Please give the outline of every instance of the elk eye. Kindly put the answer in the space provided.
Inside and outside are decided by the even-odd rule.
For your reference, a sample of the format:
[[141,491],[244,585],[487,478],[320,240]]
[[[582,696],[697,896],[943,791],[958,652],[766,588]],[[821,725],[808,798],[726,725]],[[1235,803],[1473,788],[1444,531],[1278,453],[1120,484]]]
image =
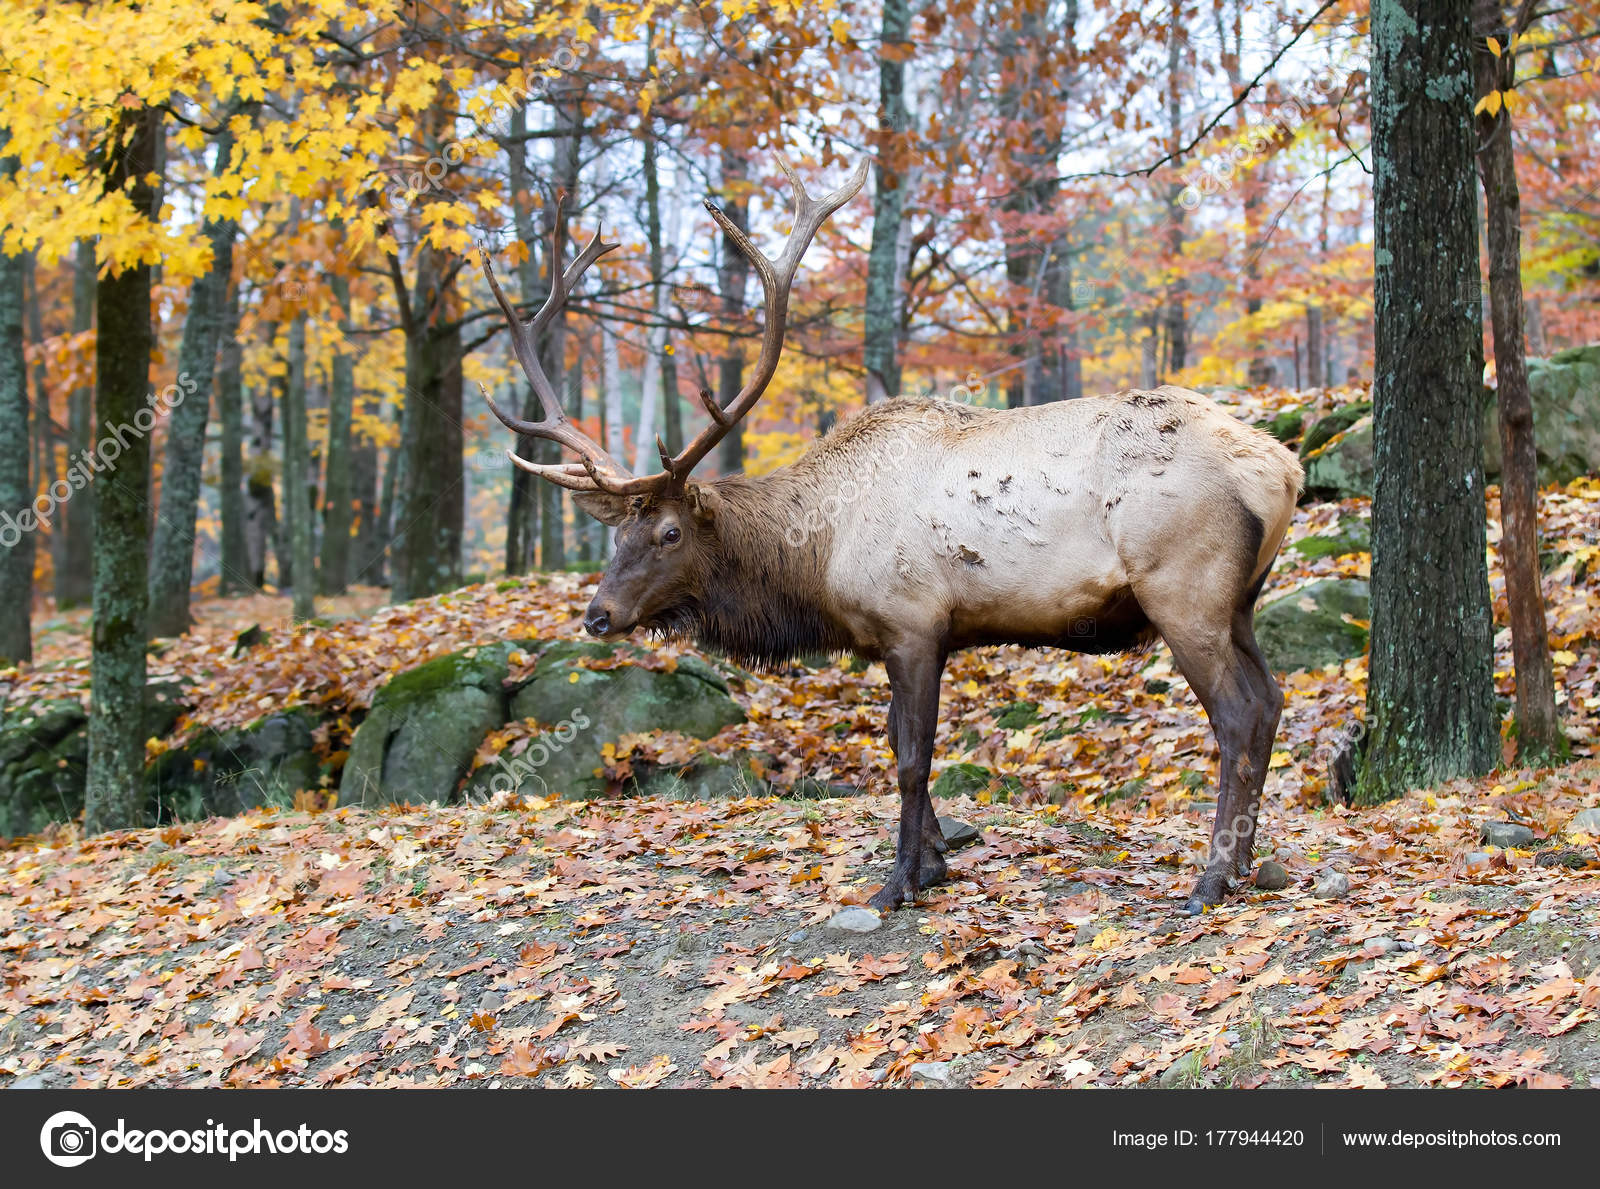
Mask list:
[[662,540],[664,544],[670,545],[675,544],[681,539],[681,530],[677,527],[670,527],[664,532]]

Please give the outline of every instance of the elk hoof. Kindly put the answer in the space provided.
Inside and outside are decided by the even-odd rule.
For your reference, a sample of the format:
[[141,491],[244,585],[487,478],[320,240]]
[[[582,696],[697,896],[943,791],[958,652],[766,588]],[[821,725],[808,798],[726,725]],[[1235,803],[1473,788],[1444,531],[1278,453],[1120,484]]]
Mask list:
[[900,877],[892,876],[886,884],[868,900],[868,906],[883,915],[893,911],[908,901],[915,899],[915,888],[908,892],[906,882]]
[[1207,908],[1221,904],[1225,900],[1232,882],[1224,872],[1219,870],[1208,870],[1198,880],[1183,911],[1189,915],[1201,915]]
[[925,844],[920,858],[917,883],[921,889],[945,882],[949,879],[948,867],[942,852],[929,844]]

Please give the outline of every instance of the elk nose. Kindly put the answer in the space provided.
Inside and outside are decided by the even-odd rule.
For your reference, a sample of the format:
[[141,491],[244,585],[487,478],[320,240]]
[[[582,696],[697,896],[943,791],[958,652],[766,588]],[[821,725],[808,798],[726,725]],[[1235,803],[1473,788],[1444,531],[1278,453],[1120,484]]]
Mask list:
[[584,625],[586,630],[593,636],[602,637],[606,635],[610,629],[610,617],[607,611],[592,612],[585,618]]

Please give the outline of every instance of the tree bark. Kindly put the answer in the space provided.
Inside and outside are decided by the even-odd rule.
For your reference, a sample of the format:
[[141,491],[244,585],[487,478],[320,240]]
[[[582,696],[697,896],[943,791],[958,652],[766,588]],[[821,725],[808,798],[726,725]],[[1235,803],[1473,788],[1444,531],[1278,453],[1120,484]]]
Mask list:
[[225,296],[219,348],[215,398],[220,432],[220,454],[218,484],[220,531],[219,593],[225,595],[247,591],[252,588],[248,550],[246,544],[243,451],[242,346],[238,338],[240,318],[238,285],[232,285]]
[[[155,424],[148,400],[153,334],[151,324],[151,265],[113,262],[97,285],[96,423],[100,467],[94,479],[96,491],[93,560],[93,612],[88,757],[85,790],[85,829],[91,833],[137,825],[142,817],[145,740],[143,706],[146,675],[149,441],[144,423]],[[141,217],[154,218],[156,197],[150,180],[156,167],[162,132],[158,110],[143,107],[124,111],[116,122],[111,149],[105,166],[107,195],[121,191]]]
[[[744,311],[744,298],[749,272],[749,261],[724,232],[718,272],[721,312],[731,327]],[[748,235],[748,202],[742,196],[742,183],[748,178],[744,154],[733,146],[724,145],[721,156],[723,189],[722,209],[734,227]],[[745,359],[740,340],[729,338],[727,352],[719,359],[717,401],[725,409],[736,399],[742,385]],[[735,423],[721,440],[718,449],[718,465],[721,474],[732,474],[744,470],[744,428],[741,420]]]
[[[550,237],[540,235],[527,199],[531,181],[526,164],[526,108],[520,106],[512,112],[507,150],[514,230],[526,253],[517,266],[522,302],[531,312],[542,308],[550,289],[538,263],[543,258],[549,268],[560,268],[564,262],[550,260]],[[523,574],[533,563],[543,503],[541,488],[555,487],[513,465],[510,475],[511,482],[504,563],[507,575]],[[518,456],[531,461],[552,462],[543,439],[518,434],[513,448]],[[535,347],[548,368],[551,339],[561,340],[565,318],[563,313],[554,318]],[[539,420],[543,414],[530,384],[525,387],[520,414],[524,420]],[[552,212],[547,209],[547,223]]]
[[[1180,198],[1185,186],[1180,178],[1170,184],[1168,198],[1169,214],[1167,251],[1173,278],[1169,284],[1164,318],[1167,332],[1167,374],[1181,372],[1187,365],[1187,343],[1186,282],[1181,263],[1184,239],[1183,208]],[[1180,163],[1182,122],[1181,101],[1182,0],[1172,0],[1168,45],[1168,85],[1167,108],[1170,162],[1168,168],[1175,175]]]
[[[1553,673],[1539,563],[1538,487],[1532,404],[1526,358],[1520,252],[1520,196],[1515,164],[1510,109],[1501,105],[1496,115],[1485,110],[1478,116],[1478,166],[1486,203],[1493,347],[1496,366],[1498,425],[1503,457],[1500,487],[1501,544],[1512,639],[1516,694],[1517,756],[1521,763],[1536,766],[1565,757],[1567,750],[1557,714]],[[1474,49],[1478,97],[1514,87],[1515,55],[1498,0],[1476,0]],[[1493,36],[1503,48],[1498,56],[1491,53],[1482,39]]]
[[1498,762],[1479,413],[1482,378],[1482,336],[1477,308],[1461,299],[1479,284],[1470,84],[1472,65],[1469,12],[1458,0],[1375,0],[1372,12],[1373,50],[1372,94],[1375,209],[1375,336],[1371,650],[1367,713],[1369,741],[1355,799],[1368,804],[1449,779],[1488,772]]
[[32,390],[35,458],[32,487],[40,492],[67,495],[67,499],[52,499],[51,520],[48,543],[50,552],[52,573],[59,573],[66,561],[66,524],[73,492],[69,474],[66,488],[57,486],[56,429],[52,416],[48,383],[49,369],[42,349],[45,340],[42,305],[38,290],[34,255],[28,254],[23,257],[27,302],[27,320],[26,337],[38,350],[33,369]]
[[[658,319],[664,318],[667,308],[667,289],[661,209],[658,153],[654,119],[648,116],[644,144],[644,175],[646,202],[646,227],[649,246],[653,307]],[[662,413],[663,438],[670,454],[681,452],[683,444],[682,412],[678,389],[676,359],[664,326],[657,340],[657,355],[663,404]],[[648,65],[654,67],[653,33]],[[674,203],[674,213],[679,205]]]
[[[276,470],[272,452],[274,403],[270,391],[253,393],[250,404],[252,416],[250,454],[247,461],[245,522],[244,529],[249,580],[257,590],[265,585],[268,553],[272,551],[278,554],[281,571],[287,570],[278,543],[278,525],[274,479]],[[286,574],[279,573],[280,583],[286,580]]]
[[[63,561],[55,576],[56,608],[62,610],[87,604],[92,596],[92,570],[94,503],[94,485],[89,483],[74,492],[61,527],[65,540]],[[76,244],[73,296],[73,332],[80,335],[93,329],[97,278],[94,241],[85,239]],[[69,397],[69,470],[77,469],[79,474],[88,474],[87,456],[93,444],[94,390],[92,385],[81,385]]]
[[[191,284],[189,305],[179,352],[177,392],[181,399],[169,416],[159,509],[156,518],[150,568],[150,634],[154,637],[180,636],[189,630],[196,525],[202,479],[205,438],[219,341],[226,318],[226,301],[231,278],[235,224],[229,220],[206,220],[203,231],[213,251],[210,269]],[[225,132],[218,138],[214,171],[219,177],[227,171],[232,151],[232,137]]]
[[288,530],[293,580],[293,616],[302,622],[313,617],[315,587],[312,504],[309,495],[310,454],[307,423],[306,315],[302,312],[293,316],[288,333],[288,365],[285,385],[283,483],[285,518]]
[[[24,338],[25,256],[20,253],[15,256],[0,254],[0,609],[0,667],[32,661],[31,622],[36,523],[30,507],[33,496],[30,468],[31,439]],[[0,156],[0,176],[9,180],[17,173],[21,162],[14,156]],[[10,137],[8,132],[0,131],[0,154]]]
[[912,49],[909,39],[911,12],[909,0],[883,0],[879,62],[879,130],[876,147],[873,231],[868,263],[865,304],[863,358],[867,380],[866,400],[871,403],[899,396],[901,381],[899,355],[902,303],[897,289],[905,282],[900,261],[907,181],[902,165],[904,138],[910,123],[905,94],[905,61]]
[[344,594],[348,586],[352,528],[355,516],[352,492],[352,429],[354,398],[354,356],[349,336],[351,328],[349,283],[346,277],[336,274],[331,279],[332,292],[339,306],[340,339],[333,354],[329,387],[328,448],[324,485],[324,523],[318,578],[318,591],[326,597]]

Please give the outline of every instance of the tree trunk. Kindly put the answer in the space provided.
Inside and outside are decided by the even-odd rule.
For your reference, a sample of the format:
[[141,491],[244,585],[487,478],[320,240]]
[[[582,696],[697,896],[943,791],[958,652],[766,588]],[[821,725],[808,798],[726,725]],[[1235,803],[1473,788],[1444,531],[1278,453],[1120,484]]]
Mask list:
[[[91,482],[75,490],[64,522],[59,529],[65,536],[64,561],[55,574],[55,594],[58,611],[83,605],[91,600],[94,508],[95,485]],[[93,445],[94,395],[93,385],[82,385],[69,396],[69,471],[85,477],[90,474],[88,455]],[[74,269],[73,308],[73,330],[76,335],[93,329],[97,278],[94,241],[86,239],[77,242]]]
[[1491,770],[1498,760],[1479,414],[1482,379],[1482,330],[1476,307],[1460,299],[1479,284],[1471,109],[1466,84],[1472,68],[1469,13],[1457,0],[1379,0],[1373,12],[1372,92],[1375,210],[1375,293],[1374,456],[1371,653],[1367,710],[1368,744],[1355,798],[1369,804],[1414,788]]
[[871,403],[899,396],[901,384],[899,354],[902,304],[898,290],[904,279],[899,263],[908,178],[903,174],[904,138],[910,123],[905,94],[905,61],[912,48],[909,41],[911,12],[909,0],[884,0],[879,57],[879,131],[876,147],[873,231],[868,263],[865,304],[863,357],[867,382],[866,400]]
[[[146,262],[121,266],[115,261],[97,284],[96,433],[101,468],[95,476],[96,512],[94,529],[91,688],[85,792],[85,829],[91,833],[137,825],[142,817],[145,741],[143,705],[146,674],[149,445],[148,430],[154,423],[154,410],[148,406],[151,353],[151,266]],[[121,113],[112,140],[106,166],[105,192],[123,191],[141,217],[155,216],[152,182],[161,138],[160,116],[154,108],[144,107]]]
[[1168,352],[1166,374],[1181,372],[1187,364],[1186,283],[1181,261],[1184,238],[1181,197],[1185,184],[1176,176],[1180,163],[1181,135],[1181,52],[1184,42],[1181,21],[1183,0],[1172,0],[1171,23],[1168,35],[1168,86],[1167,109],[1170,160],[1167,167],[1176,178],[1169,186],[1168,202],[1169,214],[1167,251],[1173,278],[1169,284],[1165,316]]
[[[1484,110],[1478,117],[1478,164],[1486,203],[1492,325],[1497,384],[1498,426],[1503,457],[1500,489],[1501,545],[1512,638],[1516,693],[1517,756],[1522,763],[1535,767],[1565,757],[1567,750],[1557,714],[1552,665],[1539,563],[1537,458],[1525,345],[1520,253],[1520,197],[1515,165],[1510,108],[1501,107],[1495,116]],[[1504,25],[1498,0],[1477,0],[1475,52],[1478,96],[1513,88],[1515,54],[1507,47],[1498,57],[1477,41],[1493,35],[1505,47],[1512,38]]]
[[[20,253],[14,256],[0,254],[0,609],[0,667],[32,661],[31,622],[36,521],[30,505],[33,495],[30,471],[30,425],[24,340],[25,256]],[[10,181],[21,164],[16,156],[0,156],[0,177]],[[0,132],[0,153],[9,139],[9,132]]]
[[1315,388],[1322,384],[1326,369],[1326,356],[1324,342],[1324,326],[1323,309],[1319,304],[1308,305],[1306,312],[1307,328],[1307,345],[1306,349],[1308,386]]
[[351,496],[355,510],[354,535],[350,548],[352,555],[347,571],[347,584],[373,584],[376,571],[382,565],[383,541],[378,532],[379,504],[379,453],[376,444],[368,439],[362,438],[354,441],[351,452]]
[[[392,585],[389,574],[390,560],[398,482],[403,456],[399,444],[391,449],[384,469],[375,530],[376,551],[369,569],[364,566],[364,571],[373,575],[368,580],[377,585]],[[394,413],[399,425],[400,442],[404,441],[406,414],[406,406],[404,402]]]
[[49,544],[52,573],[58,575],[66,561],[66,523],[74,491],[69,470],[66,486],[58,486],[56,451],[57,436],[52,414],[48,384],[49,369],[42,349],[45,340],[41,299],[38,294],[35,261],[32,253],[23,257],[27,295],[27,338],[39,349],[33,369],[33,416],[36,459],[32,487],[43,493],[52,493]]
[[[246,482],[246,510],[244,526],[248,573],[251,584],[258,589],[265,585],[268,550],[279,553],[280,571],[285,569],[281,552],[278,548],[278,528],[274,482],[275,469],[272,451],[274,403],[270,391],[260,391],[251,396],[252,425]],[[286,575],[279,573],[280,584]]]
[[[647,118],[644,146],[644,173],[646,204],[646,227],[649,246],[653,306],[658,319],[664,319],[667,308],[667,289],[661,209],[658,155],[653,116]],[[670,454],[679,453],[683,446],[682,410],[678,390],[676,360],[664,326],[657,340],[657,354],[662,395],[663,438]],[[653,35],[648,65],[654,66]],[[673,204],[674,215],[678,210],[678,203]]]
[[[744,309],[744,298],[749,270],[749,261],[724,232],[718,273],[722,314],[731,330]],[[726,144],[721,153],[723,189],[722,208],[731,224],[748,235],[748,202],[742,195],[742,183],[748,178],[744,153]],[[725,409],[736,399],[743,382],[744,355],[740,340],[729,338],[726,353],[719,359],[717,401]],[[741,420],[733,424],[719,444],[718,466],[721,474],[732,474],[744,470],[744,428]]]
[[[459,327],[448,332],[427,324],[419,312],[415,332],[408,335],[406,365],[406,405],[399,463],[402,480],[396,487],[390,553],[392,568],[392,601],[398,603],[440,593],[459,585],[464,491]],[[415,290],[420,302],[438,286],[441,257],[426,245],[418,250],[419,262]]]
[[243,438],[242,348],[239,338],[239,286],[233,285],[224,299],[216,385],[216,402],[220,433],[220,449],[218,502],[220,523],[219,593],[225,595],[247,591],[253,587],[246,538],[246,516],[244,491]]
[[[180,636],[189,630],[196,525],[202,478],[205,437],[219,340],[226,317],[226,301],[231,278],[235,223],[227,220],[207,220],[203,229],[213,251],[211,268],[191,284],[190,301],[179,352],[176,403],[168,422],[159,510],[156,519],[150,566],[150,634],[154,637]],[[233,138],[225,132],[218,138],[214,171],[219,177],[227,171]]]
[[[522,302],[531,312],[541,309],[549,293],[549,283],[541,273],[539,262],[544,257],[549,268],[563,268],[564,262],[550,259],[550,237],[540,235],[526,194],[531,184],[526,162],[526,108],[520,106],[512,112],[507,150],[514,230],[527,253],[517,266]],[[504,563],[507,575],[523,574],[532,564],[543,501],[541,489],[555,487],[513,465],[510,475],[511,482]],[[514,447],[518,456],[531,461],[555,462],[542,439],[518,434]],[[565,313],[557,314],[536,345],[542,362],[549,366],[551,340],[562,341]],[[526,420],[540,420],[543,415],[531,385],[526,385],[521,404],[521,417]],[[553,211],[547,210],[547,223]]]
[[288,334],[288,365],[285,385],[283,483],[286,525],[288,529],[293,579],[293,616],[302,622],[313,617],[315,587],[312,502],[308,497],[308,476],[310,472],[310,455],[307,422],[306,314],[298,313],[293,317]]
[[324,525],[317,588],[322,595],[333,596],[344,594],[348,585],[352,527],[355,515],[352,493],[352,428],[354,397],[354,355],[349,336],[351,328],[349,283],[346,277],[336,274],[331,279],[331,287],[339,308],[340,339],[332,357],[329,389],[328,448],[325,474]]

